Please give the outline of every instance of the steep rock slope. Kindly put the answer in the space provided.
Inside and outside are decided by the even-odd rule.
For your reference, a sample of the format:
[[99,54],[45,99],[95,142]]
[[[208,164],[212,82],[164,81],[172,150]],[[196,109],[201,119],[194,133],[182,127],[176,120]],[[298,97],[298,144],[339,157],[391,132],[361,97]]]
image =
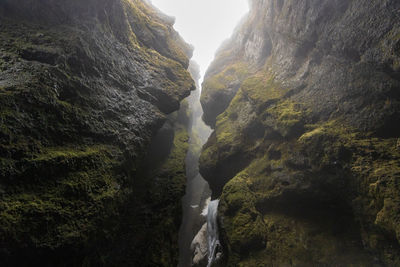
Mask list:
[[[177,236],[180,219],[180,198],[184,195],[185,169],[184,163],[187,147],[185,111],[170,116],[166,124],[166,114],[178,110],[180,100],[189,95],[195,84],[186,70],[192,50],[172,28],[174,20],[161,14],[144,0],[114,0],[64,1],[41,0],[37,1],[5,0],[0,2],[0,253],[4,265],[76,266],[177,265]],[[151,155],[153,149],[148,146],[160,141],[156,158],[150,159],[145,154]],[[151,159],[154,164],[148,169]]]
[[221,225],[224,230],[226,253],[232,266],[313,266],[317,265],[396,266],[400,265],[400,78],[400,2],[394,0],[374,1],[255,0],[250,2],[251,12],[241,22],[231,39],[224,43],[206,74],[201,99],[204,110],[204,120],[216,129],[203,149],[199,169],[211,186],[214,197],[221,197],[220,210]]

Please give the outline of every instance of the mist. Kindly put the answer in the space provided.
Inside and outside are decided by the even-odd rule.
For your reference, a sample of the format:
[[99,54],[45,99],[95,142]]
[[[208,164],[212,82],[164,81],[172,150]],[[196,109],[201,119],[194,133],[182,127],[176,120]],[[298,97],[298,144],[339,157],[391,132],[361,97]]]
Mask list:
[[151,0],[152,4],[165,13],[176,18],[174,27],[186,41],[195,47],[193,58],[200,66],[202,78],[208,66],[213,59],[215,52],[224,40],[230,37],[234,28],[243,16],[247,13],[249,8],[247,0],[157,0]]
[[0,0],[0,266],[150,266],[173,267],[282,266],[400,266],[400,0],[320,0],[75,0]]

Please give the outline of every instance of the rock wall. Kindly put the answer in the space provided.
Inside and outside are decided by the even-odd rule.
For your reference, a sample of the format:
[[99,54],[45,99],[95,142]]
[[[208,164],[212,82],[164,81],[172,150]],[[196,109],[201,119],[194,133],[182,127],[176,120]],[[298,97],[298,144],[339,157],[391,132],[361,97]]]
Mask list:
[[400,2],[393,0],[375,1],[317,0],[252,0],[250,13],[242,21],[231,38],[223,44],[207,72],[203,87],[201,102],[204,110],[204,120],[215,129],[205,146],[200,159],[200,172],[209,183],[215,197],[220,197],[220,221],[230,266],[373,266],[400,266],[400,167]]
[[179,103],[195,87],[187,69],[192,50],[172,28],[174,20],[160,13],[147,2],[139,0],[112,0],[66,1],[41,0],[35,1],[5,0],[0,2],[0,253],[4,266],[176,266],[178,249],[177,237],[181,214],[180,200],[184,193],[185,173],[184,161],[187,149],[186,110],[183,106],[178,114],[166,115],[179,109]]

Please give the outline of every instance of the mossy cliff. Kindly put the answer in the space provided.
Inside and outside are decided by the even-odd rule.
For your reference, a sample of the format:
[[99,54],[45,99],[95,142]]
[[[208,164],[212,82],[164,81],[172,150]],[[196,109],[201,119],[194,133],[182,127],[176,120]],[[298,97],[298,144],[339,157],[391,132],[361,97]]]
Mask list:
[[[175,266],[177,261],[177,238],[181,209],[180,200],[184,193],[185,171],[184,161],[187,145],[186,123],[184,106],[179,114],[167,115],[179,109],[180,101],[194,89],[194,83],[187,70],[192,48],[183,41],[173,29],[173,19],[161,14],[146,1],[128,0],[50,1],[5,0],[0,2],[0,256],[5,266]],[[151,155],[159,136],[163,136],[158,148],[157,159],[145,155]],[[150,160],[155,163],[149,168]]]
[[237,28],[232,38],[221,47],[207,73],[203,84],[202,101],[205,121],[216,129],[204,147],[200,161],[200,171],[210,184],[214,197],[220,197],[220,223],[229,266],[400,266],[400,63],[400,2],[394,0],[376,1],[327,1],[262,0],[250,1],[251,11]]

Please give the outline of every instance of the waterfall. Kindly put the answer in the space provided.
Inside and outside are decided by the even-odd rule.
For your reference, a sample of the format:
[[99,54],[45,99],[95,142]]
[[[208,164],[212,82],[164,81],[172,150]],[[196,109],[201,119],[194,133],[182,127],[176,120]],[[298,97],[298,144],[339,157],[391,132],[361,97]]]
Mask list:
[[207,220],[207,231],[208,253],[208,262],[207,267],[211,267],[216,258],[217,260],[219,256],[218,250],[220,246],[218,231],[217,217],[218,215],[218,208],[219,200],[214,200],[209,203],[208,207]]
[[[201,118],[203,113],[200,101],[200,86],[198,83],[200,76],[198,67],[196,63],[191,60],[189,70],[193,78],[196,82],[196,88],[187,99],[188,104],[191,116],[190,120],[189,139],[189,150],[185,161],[187,178],[186,187],[186,193],[182,200],[182,208],[183,214],[182,221],[179,233],[179,241],[180,253],[178,267],[188,267],[192,265],[192,256],[191,245],[192,241],[204,223],[204,217],[201,213],[201,209],[205,204],[206,200],[210,197],[211,193],[207,183],[200,174],[198,164],[202,146],[207,140],[212,131],[209,127],[205,125]],[[207,250],[206,242],[204,242],[204,250]]]

